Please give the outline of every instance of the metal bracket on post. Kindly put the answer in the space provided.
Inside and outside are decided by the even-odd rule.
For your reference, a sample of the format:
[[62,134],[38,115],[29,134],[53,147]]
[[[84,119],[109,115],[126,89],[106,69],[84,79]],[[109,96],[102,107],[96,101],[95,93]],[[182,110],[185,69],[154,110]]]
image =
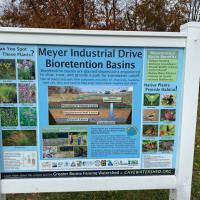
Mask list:
[[[192,173],[193,165],[194,150],[195,138],[196,122],[197,116],[198,96],[199,84],[200,70],[199,66],[200,46],[200,23],[195,22],[191,22],[181,26],[181,32],[187,33],[186,47],[185,52],[185,70],[184,81],[183,96],[184,94],[182,105],[182,112],[181,131],[181,135],[179,143],[179,148],[177,154],[177,171],[176,175],[177,179],[176,184],[176,189],[170,190],[169,200],[190,200],[191,194]],[[187,104],[192,101],[193,102],[192,106]],[[188,133],[191,133],[189,138]]]

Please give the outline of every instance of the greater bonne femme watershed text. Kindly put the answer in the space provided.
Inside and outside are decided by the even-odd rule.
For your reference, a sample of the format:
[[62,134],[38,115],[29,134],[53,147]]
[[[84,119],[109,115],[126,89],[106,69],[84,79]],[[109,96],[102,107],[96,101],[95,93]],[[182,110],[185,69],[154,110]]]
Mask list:
[[136,51],[129,49],[130,50],[115,49],[91,50],[87,50],[84,48],[80,50],[68,49],[70,50],[57,50],[42,48],[38,48],[38,56],[42,56],[53,57],[50,59],[46,59],[46,67],[65,68],[104,68],[105,65],[107,67],[105,68],[116,69],[133,69],[136,67],[134,62],[126,62],[123,60],[116,62],[110,60],[106,60],[104,64],[104,62],[91,61],[93,60],[76,61],[72,60],[68,61],[64,61],[56,60],[56,58],[60,57],[65,57],[70,59],[77,58],[117,58],[121,59],[126,58],[138,58],[142,59],[144,54],[140,51]]

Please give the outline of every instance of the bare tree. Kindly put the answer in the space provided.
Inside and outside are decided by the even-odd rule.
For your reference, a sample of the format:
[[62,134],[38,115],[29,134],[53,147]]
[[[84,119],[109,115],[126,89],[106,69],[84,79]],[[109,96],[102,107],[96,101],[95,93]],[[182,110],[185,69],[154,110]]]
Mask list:
[[188,23],[190,21],[200,21],[200,1],[198,0],[184,0],[183,2],[187,11],[187,19]]
[[186,12],[185,5],[179,0],[176,1],[172,0],[133,0],[131,4],[127,6],[126,15],[127,25],[127,29],[129,30],[154,31],[178,31],[180,26],[180,24],[184,23],[186,20]]
[[10,26],[33,27],[38,27],[59,28],[76,28],[78,29],[83,28],[87,28],[85,24],[85,15],[87,14],[85,11],[85,0],[75,0],[77,1],[71,0],[21,0],[17,3],[13,1],[3,7],[3,14],[0,18],[0,25],[5,26]]
[[122,30],[124,26],[125,21],[124,20],[124,6],[121,6],[120,2],[122,2],[119,0],[105,0],[101,1],[98,1],[98,3],[96,6],[96,14],[98,19],[100,19],[97,29],[117,30]]
[[2,14],[0,17],[0,26],[32,27],[49,28],[61,28],[84,29],[95,29],[118,30],[130,30],[153,31],[179,31],[180,25],[188,21],[200,21],[200,0],[104,0],[100,1],[96,0],[14,0],[10,1],[4,1],[4,3],[0,3],[0,9],[2,10]]

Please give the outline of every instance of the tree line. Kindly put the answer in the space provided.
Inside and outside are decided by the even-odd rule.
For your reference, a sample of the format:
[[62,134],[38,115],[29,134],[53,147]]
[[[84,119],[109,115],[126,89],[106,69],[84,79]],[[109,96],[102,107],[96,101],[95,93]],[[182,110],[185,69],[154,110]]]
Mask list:
[[200,0],[12,0],[10,1],[3,1],[0,5],[0,9],[2,13],[0,16],[0,26],[2,26],[44,28],[53,28],[76,29],[114,30],[141,31],[178,31],[181,24],[191,21],[200,21]]

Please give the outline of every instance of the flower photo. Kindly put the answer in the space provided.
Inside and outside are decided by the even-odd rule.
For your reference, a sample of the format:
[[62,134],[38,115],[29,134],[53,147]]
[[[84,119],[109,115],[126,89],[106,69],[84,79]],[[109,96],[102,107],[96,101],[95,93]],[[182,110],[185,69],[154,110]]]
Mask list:
[[20,125],[23,126],[36,126],[37,124],[36,109],[35,107],[22,107],[19,109],[20,113]]
[[35,80],[35,62],[31,60],[17,60],[18,77],[19,80]]
[[22,103],[35,103],[36,101],[36,93],[35,84],[31,83],[20,83],[19,86],[19,102]]

